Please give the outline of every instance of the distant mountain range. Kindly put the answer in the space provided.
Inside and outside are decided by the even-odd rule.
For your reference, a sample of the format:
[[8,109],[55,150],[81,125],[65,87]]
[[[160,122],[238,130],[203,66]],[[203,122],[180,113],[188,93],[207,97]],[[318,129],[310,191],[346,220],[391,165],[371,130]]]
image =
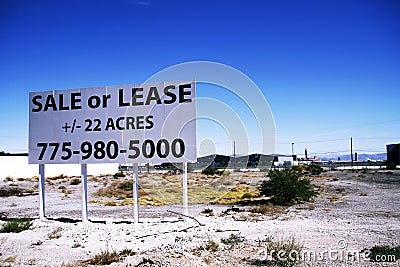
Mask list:
[[[256,161],[258,162],[260,160],[265,161],[265,160],[269,161],[271,156],[264,155],[260,154],[252,154],[250,155],[236,155],[236,161],[239,162]],[[358,154],[358,161],[369,161],[367,160],[376,161],[387,161],[387,153],[378,153],[376,154]],[[197,158],[199,162],[211,162],[216,160],[217,162],[222,161],[229,162],[233,155],[228,156],[224,155],[219,155],[213,154],[215,155],[210,155]],[[350,154],[345,154],[343,155],[338,155],[334,157],[317,157],[322,161],[331,161],[329,160],[338,161],[340,157],[340,161],[350,161],[351,159]],[[28,156],[28,153],[8,153],[0,150],[0,156]],[[274,156],[281,156],[290,157],[290,155],[286,155],[274,154]],[[355,160],[355,155],[353,159]]]
[[[387,154],[385,153],[379,153],[375,154],[358,154],[358,161],[366,161],[370,160],[375,161],[386,161],[387,159]],[[351,155],[349,154],[345,154],[347,155],[339,155],[335,157],[320,157],[321,160],[332,160],[337,161],[339,157],[341,159],[339,160],[347,161],[351,160]],[[355,160],[355,156],[353,156],[354,161]]]

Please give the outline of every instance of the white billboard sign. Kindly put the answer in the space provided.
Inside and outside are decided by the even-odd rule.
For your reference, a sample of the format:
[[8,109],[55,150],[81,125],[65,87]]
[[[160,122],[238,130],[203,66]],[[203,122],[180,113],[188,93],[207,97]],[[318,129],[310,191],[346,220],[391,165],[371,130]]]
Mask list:
[[31,92],[29,96],[29,163],[33,164],[66,163],[71,164],[82,163],[130,163],[193,162],[197,160],[196,147],[196,122],[195,81],[174,81],[126,85],[37,92]]

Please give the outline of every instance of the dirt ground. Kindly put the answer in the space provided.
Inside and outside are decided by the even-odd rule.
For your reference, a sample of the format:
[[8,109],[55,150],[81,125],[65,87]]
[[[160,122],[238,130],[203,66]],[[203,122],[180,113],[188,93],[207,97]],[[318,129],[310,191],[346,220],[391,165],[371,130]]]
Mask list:
[[[264,178],[264,174],[232,174],[226,177],[213,177],[189,176],[190,218],[175,214],[182,213],[180,177],[157,174],[147,174],[141,178],[144,203],[158,206],[140,206],[140,224],[132,224],[133,210],[128,200],[132,196],[124,195],[113,197],[98,194],[100,188],[120,188],[121,181],[128,181],[127,176],[115,180],[108,176],[90,178],[88,183],[89,197],[89,218],[92,222],[84,223],[79,221],[81,214],[81,184],[72,182],[73,177],[60,177],[46,180],[46,220],[34,219],[32,229],[17,233],[0,233],[0,266],[79,266],[89,264],[88,260],[100,255],[105,258],[117,255],[119,260],[109,266],[273,266],[278,263],[272,260],[272,251],[283,246],[298,255],[298,266],[400,266],[400,261],[388,263],[371,263],[361,251],[379,245],[400,246],[400,171],[371,171],[361,170],[356,172],[346,171],[331,171],[311,178],[320,192],[313,202],[295,205],[287,208],[264,206],[263,214],[257,212],[253,206],[198,204],[192,202],[214,202],[239,183],[250,191]],[[4,225],[9,218],[21,217],[38,218],[37,180],[8,178],[0,182],[0,194],[4,195],[13,188],[17,196],[0,197],[0,224]]]

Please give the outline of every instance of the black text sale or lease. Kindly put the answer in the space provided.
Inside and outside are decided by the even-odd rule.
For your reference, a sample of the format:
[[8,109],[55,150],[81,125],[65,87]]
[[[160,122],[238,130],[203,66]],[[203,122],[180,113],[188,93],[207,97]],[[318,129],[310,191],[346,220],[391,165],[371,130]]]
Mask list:
[[154,163],[167,162],[192,162],[196,160],[196,124],[195,81],[177,81],[102,87],[47,91],[30,93],[29,144],[29,163],[47,164],[52,163],[107,163],[116,162],[120,163],[133,162],[141,163],[150,162]]

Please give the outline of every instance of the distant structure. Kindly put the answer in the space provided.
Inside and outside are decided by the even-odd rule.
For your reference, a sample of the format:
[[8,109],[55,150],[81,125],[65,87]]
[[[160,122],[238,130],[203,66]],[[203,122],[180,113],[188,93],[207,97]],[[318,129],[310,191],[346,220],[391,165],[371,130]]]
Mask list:
[[394,163],[398,165],[400,164],[400,144],[391,144],[387,145],[387,162],[390,163]]

